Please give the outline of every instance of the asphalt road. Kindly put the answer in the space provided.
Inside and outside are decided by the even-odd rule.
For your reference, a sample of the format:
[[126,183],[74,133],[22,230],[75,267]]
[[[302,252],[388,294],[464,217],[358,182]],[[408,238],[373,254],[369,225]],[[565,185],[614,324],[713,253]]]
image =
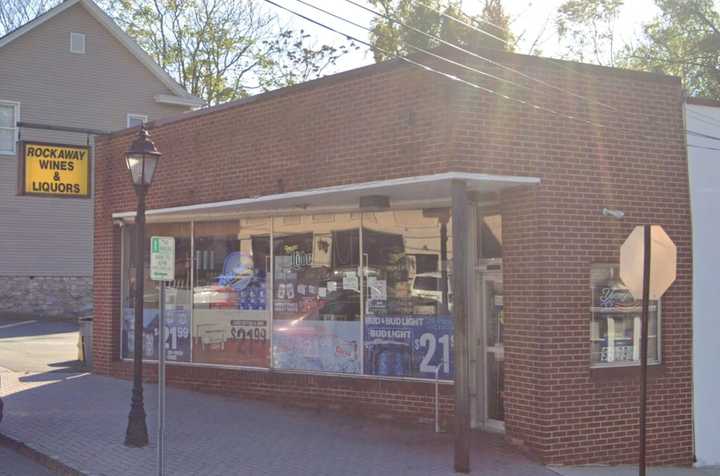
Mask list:
[[56,321],[39,321],[31,320],[17,321],[0,319],[0,368],[4,368],[14,372],[39,372],[62,371],[66,372],[78,370],[79,364],[77,358],[78,325],[74,322]]
[[[0,319],[0,376],[5,371],[24,373],[49,372],[60,371],[65,372],[78,370],[77,351],[78,325],[72,322],[45,322],[30,320],[21,321]],[[53,472],[18,453],[13,449],[0,444],[0,476],[50,476]]]

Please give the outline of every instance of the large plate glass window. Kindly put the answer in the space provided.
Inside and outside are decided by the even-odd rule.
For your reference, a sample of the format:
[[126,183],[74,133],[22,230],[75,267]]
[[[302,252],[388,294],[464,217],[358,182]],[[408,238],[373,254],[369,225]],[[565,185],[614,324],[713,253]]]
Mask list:
[[[166,343],[168,361],[189,362],[191,357],[191,325],[190,258],[191,228],[189,223],[174,224],[148,224],[145,228],[144,297],[143,328],[143,358],[153,360],[159,357],[158,337],[159,309],[159,283],[149,279],[150,253],[150,236],[167,236],[175,238],[175,280],[166,284]],[[123,358],[132,358],[134,346],[134,317],[136,260],[135,231],[134,224],[126,228],[124,243],[125,275],[123,303],[123,319],[121,348]]]
[[0,101],[0,154],[15,154],[17,135],[17,125],[19,104],[6,101]]
[[[617,366],[638,364],[640,360],[641,316],[641,302],[635,299],[619,279],[619,266],[601,264],[592,266],[591,277],[592,299],[592,316],[590,332],[591,336],[591,365],[596,366]],[[651,301],[649,308],[649,324],[648,359],[649,363],[656,363],[660,361],[659,349],[660,337],[659,333],[660,301]]]
[[362,336],[360,311],[359,240],[360,215],[349,213],[278,217],[274,219],[274,274],[273,359],[274,367],[280,369],[355,374],[361,371],[361,346]]
[[194,226],[194,279],[193,302],[193,362],[258,367],[269,367],[269,327],[270,317],[268,288],[270,253],[270,218],[244,218],[234,220],[210,222],[196,222]]
[[452,379],[454,370],[452,352],[454,329],[452,314],[452,290],[451,281],[452,237],[451,220],[447,209],[379,211],[363,213],[363,262],[365,278],[364,359],[364,373],[370,375],[400,377],[435,378],[437,370],[440,379]]

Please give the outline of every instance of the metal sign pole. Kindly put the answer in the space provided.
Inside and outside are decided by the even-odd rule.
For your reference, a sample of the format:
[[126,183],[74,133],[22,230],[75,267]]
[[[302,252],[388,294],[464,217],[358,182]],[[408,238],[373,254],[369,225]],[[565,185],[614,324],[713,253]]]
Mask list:
[[635,299],[641,299],[641,326],[640,363],[641,369],[639,423],[639,476],[646,476],[646,455],[647,387],[648,346],[649,322],[649,299],[659,300],[676,279],[677,269],[677,247],[661,226],[648,224],[635,227],[623,244],[620,250],[620,278]]
[[639,476],[646,476],[646,427],[647,393],[647,373],[649,321],[649,303],[650,283],[651,261],[651,225],[644,225],[644,245],[643,268],[643,284],[641,324],[641,378],[640,401],[640,435]]
[[165,421],[165,331],[165,282],[160,280],[159,329],[159,347],[158,390],[158,476],[164,476],[164,449],[165,431],[164,427]]

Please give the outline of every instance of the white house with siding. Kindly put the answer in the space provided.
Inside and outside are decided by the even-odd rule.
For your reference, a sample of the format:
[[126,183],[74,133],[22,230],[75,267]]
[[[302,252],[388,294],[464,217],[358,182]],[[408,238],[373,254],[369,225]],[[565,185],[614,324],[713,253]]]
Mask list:
[[720,268],[720,102],[693,98],[687,100],[686,109],[687,138],[693,238],[693,404],[696,460],[699,466],[720,466],[720,406],[717,401],[720,396],[720,323],[720,280],[717,275]]
[[189,94],[166,73],[91,0],[66,0],[34,20],[0,38],[0,315],[70,316],[88,313],[92,306],[91,274],[92,262],[93,198],[51,198],[17,195],[18,166],[16,153],[17,139],[80,145],[93,142],[90,135],[16,127],[18,122],[109,131],[117,130],[201,106],[201,101]]

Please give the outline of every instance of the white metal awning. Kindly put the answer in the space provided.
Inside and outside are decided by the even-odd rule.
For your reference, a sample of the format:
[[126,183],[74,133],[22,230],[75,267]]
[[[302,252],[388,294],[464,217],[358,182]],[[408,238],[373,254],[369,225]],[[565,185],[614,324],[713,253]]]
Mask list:
[[[209,203],[148,210],[146,214],[148,222],[170,221],[191,219],[202,220],[241,215],[247,216],[329,212],[344,210],[360,210],[360,197],[371,195],[380,195],[388,197],[392,208],[441,206],[450,206],[451,180],[464,180],[468,191],[485,193],[490,192],[498,192],[509,188],[539,184],[541,180],[537,177],[517,176],[507,176],[460,172],[448,172],[438,174],[343,185]],[[113,213],[114,220],[133,221],[136,211]]]

